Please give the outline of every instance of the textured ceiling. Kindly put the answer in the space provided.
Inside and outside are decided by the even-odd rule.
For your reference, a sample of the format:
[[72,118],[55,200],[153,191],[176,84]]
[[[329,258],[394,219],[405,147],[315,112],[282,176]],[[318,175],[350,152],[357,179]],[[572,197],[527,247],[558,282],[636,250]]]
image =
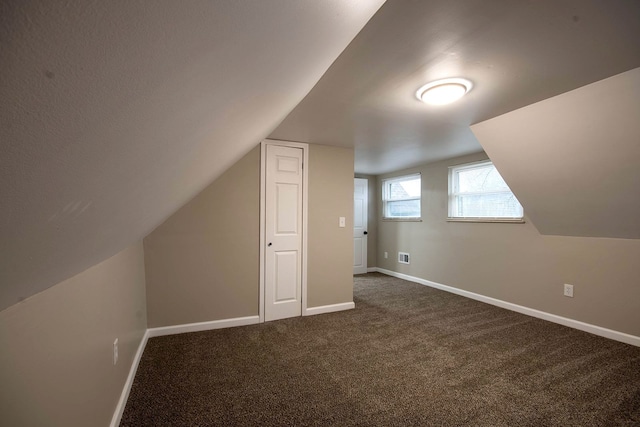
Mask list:
[[271,132],[298,103],[381,5],[383,0],[298,0],[106,1],[24,1],[0,2],[0,298],[0,310],[106,259],[147,234]]
[[[388,0],[307,96],[269,137],[275,138],[355,147],[356,172],[375,174],[390,172],[418,164],[482,150],[468,125],[473,124],[622,72],[640,66],[640,1],[634,0],[455,0],[406,1]],[[415,91],[427,82],[443,77],[467,77],[476,85],[467,96],[457,103],[442,107],[431,107],[415,99]]]
[[472,126],[472,130],[523,206],[526,213],[541,234],[640,239],[640,67]]
[[[77,0],[0,1],[0,310],[106,259],[147,234],[265,137],[356,147],[356,171],[377,174],[482,149],[468,126],[640,66],[640,2],[636,0],[432,0],[426,1],[390,0],[376,13],[383,0],[194,0],[187,2],[168,0],[107,1]],[[458,103],[439,109],[417,102],[414,91],[429,80],[461,75],[474,81],[476,87]]]

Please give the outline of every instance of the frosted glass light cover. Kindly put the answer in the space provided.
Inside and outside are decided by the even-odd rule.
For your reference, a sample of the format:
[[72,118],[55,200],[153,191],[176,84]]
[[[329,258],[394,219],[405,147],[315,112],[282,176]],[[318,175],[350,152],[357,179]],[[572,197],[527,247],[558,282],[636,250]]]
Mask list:
[[472,86],[471,82],[465,79],[451,78],[432,82],[420,88],[416,93],[418,99],[426,103],[433,105],[445,105],[453,102],[459,99],[463,96],[470,90]]
[[427,103],[434,105],[443,105],[451,103],[461,98],[466,93],[466,89],[464,86],[457,84],[447,84],[443,85],[437,86],[426,91],[422,96],[422,100]]

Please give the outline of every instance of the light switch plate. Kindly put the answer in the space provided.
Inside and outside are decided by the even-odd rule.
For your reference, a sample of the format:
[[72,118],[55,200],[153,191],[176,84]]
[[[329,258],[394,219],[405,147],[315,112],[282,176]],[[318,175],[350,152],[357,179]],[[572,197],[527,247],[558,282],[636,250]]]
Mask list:
[[339,227],[344,228],[346,225],[346,218],[344,217],[339,217]]

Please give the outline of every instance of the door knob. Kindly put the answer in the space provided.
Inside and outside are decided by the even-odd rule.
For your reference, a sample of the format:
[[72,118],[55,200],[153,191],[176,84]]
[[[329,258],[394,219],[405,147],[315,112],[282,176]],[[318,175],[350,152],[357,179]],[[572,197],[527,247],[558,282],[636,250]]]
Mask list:
[[269,244],[268,242],[268,246],[271,247],[272,245],[271,241]]
[[366,231],[364,231],[363,234],[366,235],[369,233]]

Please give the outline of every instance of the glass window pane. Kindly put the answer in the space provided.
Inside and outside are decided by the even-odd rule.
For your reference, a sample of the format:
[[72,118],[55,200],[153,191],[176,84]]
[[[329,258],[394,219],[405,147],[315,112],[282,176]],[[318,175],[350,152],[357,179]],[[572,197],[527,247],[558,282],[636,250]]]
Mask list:
[[418,173],[401,177],[396,177],[383,181],[384,218],[420,218],[421,177]]
[[407,200],[405,201],[399,201],[387,202],[387,217],[420,217],[420,200]]
[[494,218],[498,217],[519,218],[523,216],[523,208],[512,193],[495,193],[493,194],[469,195],[462,195],[457,198],[457,203],[455,216],[460,217],[469,217],[480,218],[487,217]]
[[452,168],[450,176],[452,187],[455,193],[451,199],[450,213],[451,217],[466,218],[523,218],[523,212],[522,207],[492,163],[488,162],[483,164],[467,165]]
[[458,192],[464,193],[467,192],[482,192],[505,191],[510,191],[510,190],[506,183],[492,164],[471,169],[464,169],[457,171],[458,183]]
[[420,197],[421,191],[421,181],[420,177],[415,177],[410,179],[401,181],[393,181],[389,183],[389,198],[390,200],[411,198]]

